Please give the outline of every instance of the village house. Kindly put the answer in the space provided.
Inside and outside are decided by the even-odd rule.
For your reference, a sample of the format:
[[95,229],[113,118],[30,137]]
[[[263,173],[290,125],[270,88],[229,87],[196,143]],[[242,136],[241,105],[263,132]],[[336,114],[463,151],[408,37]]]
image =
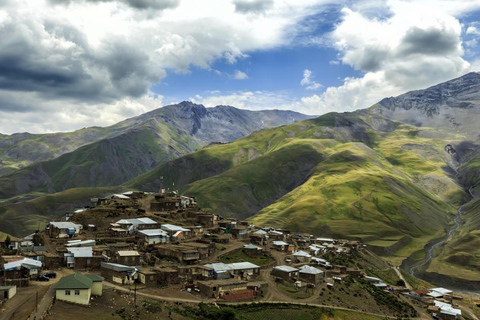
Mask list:
[[115,242],[117,243],[112,243],[108,245],[109,251],[110,256],[115,256],[117,251],[126,251],[131,249],[132,248],[132,244],[124,242]]
[[244,245],[244,247],[242,249],[243,252],[248,256],[252,258],[256,258],[262,256],[263,254],[264,253],[262,248],[257,246],[253,244],[247,244],[249,245]]
[[24,257],[19,259],[11,260],[3,265],[4,274],[4,278],[13,280],[16,279],[30,279],[35,277],[38,275],[39,271],[42,267],[42,263],[43,262]]
[[190,237],[196,237],[200,238],[204,233],[204,231],[205,231],[203,226],[195,225],[197,226],[188,226],[184,228],[190,230]]
[[141,257],[138,251],[130,250],[126,250],[128,251],[117,251],[115,257],[115,261],[116,263],[125,265],[130,266],[140,266],[142,265],[141,261]]
[[[13,250],[20,250],[23,248],[29,247],[33,247],[32,235],[31,235],[24,238],[18,238],[12,237],[10,240],[10,244],[8,245],[8,249]],[[5,240],[4,240],[0,242],[0,247],[6,247],[5,244]]]
[[325,274],[322,270],[316,268],[308,265],[305,265],[299,268],[299,278],[307,283],[318,284],[324,280]]
[[183,239],[188,238],[191,236],[191,230],[189,229],[174,225],[170,224],[163,224],[162,226],[161,224],[161,229],[167,232],[169,236],[171,241],[178,241]]
[[160,194],[156,194],[154,200],[150,203],[150,207],[151,211],[156,212],[176,211],[177,210],[182,209],[194,203],[194,201],[192,198],[184,197],[179,196],[173,193],[166,194],[161,192]]
[[329,261],[326,260],[322,258],[313,257],[311,258],[311,262],[312,262],[319,265],[327,268],[331,268],[332,267]]
[[68,252],[64,254],[65,259],[67,268],[73,268],[77,270],[87,270],[99,269],[102,261],[102,256],[93,256],[93,251],[92,247],[75,247],[73,248],[67,248]]
[[293,257],[295,262],[304,263],[309,263],[312,257],[311,255],[304,251],[297,251],[293,253]]
[[368,276],[365,276],[365,279],[370,283],[376,287],[379,288],[383,289],[388,287],[380,278]]
[[238,226],[231,229],[231,233],[235,238],[240,239],[246,238],[248,234],[249,229],[248,231],[247,227],[243,226]]
[[272,244],[274,249],[278,251],[285,252],[293,252],[294,248],[294,246],[293,244],[289,244],[283,241],[273,241]]
[[214,298],[228,300],[250,299],[254,298],[254,291],[249,289],[248,288],[248,281],[244,281],[235,279],[226,279],[222,280],[200,281],[196,282],[196,284],[200,293],[206,297],[210,298]]
[[120,226],[121,229],[125,229],[130,233],[134,232],[138,230],[150,229],[154,229],[158,227],[158,223],[150,218],[146,217],[141,218],[127,219],[122,219],[116,222],[116,224]]
[[200,260],[206,259],[207,258],[213,254],[214,254],[216,248],[214,243],[210,243],[192,242],[189,242],[181,244],[186,247],[195,248],[200,255]]
[[92,295],[101,296],[103,289],[103,278],[96,275],[85,275],[76,273],[61,278],[55,287],[56,293],[56,299],[59,300],[84,305],[88,305]]
[[158,272],[159,271],[154,268],[145,268],[143,269],[138,271],[138,281],[143,284],[147,287],[156,287],[158,284]]
[[213,279],[215,275],[214,270],[213,268],[201,265],[193,265],[189,266],[179,266],[178,269],[178,273],[179,277],[183,277],[186,281],[197,280],[202,280]]
[[363,271],[357,268],[347,268],[346,271],[347,274],[354,278],[360,278],[364,276],[364,275]]
[[164,245],[156,247],[158,255],[162,257],[167,257],[174,258],[181,262],[188,264],[194,264],[198,262],[200,258],[200,254],[197,249],[192,247],[181,245]]
[[291,281],[295,281],[298,279],[299,269],[292,267],[284,265],[280,265],[282,266],[277,266],[272,269],[271,274],[272,275],[283,279],[284,280],[291,282]]
[[133,284],[138,277],[138,270],[136,267],[123,265],[119,264],[106,262],[101,262],[101,273],[102,277],[104,277],[106,281],[112,282],[120,284]]
[[138,231],[138,234],[143,244],[148,245],[156,244],[161,243],[169,243],[170,241],[170,237],[167,231],[160,229],[150,229],[148,230],[142,230]]
[[218,221],[218,227],[225,231],[225,233],[231,233],[231,230],[235,228],[239,225],[238,220],[229,218],[230,219],[226,219]]
[[248,280],[254,278],[260,274],[260,267],[252,263],[248,262],[240,262],[236,263],[232,263],[228,264],[222,263],[218,263],[206,264],[205,266],[214,269],[214,275],[215,279],[227,279],[233,277],[244,279]]
[[64,238],[73,237],[79,234],[81,229],[84,227],[80,224],[76,224],[71,222],[50,222],[47,226],[48,234],[50,238]]
[[286,238],[284,233],[280,231],[274,230],[272,230],[268,232],[269,239],[281,241],[284,241]]
[[268,239],[268,234],[266,231],[262,230],[258,230],[250,234],[249,238],[251,243],[253,244],[262,245],[262,246],[266,244]]
[[178,269],[163,267],[164,268],[159,268],[157,272],[158,274],[158,284],[162,287],[166,287],[179,284],[181,283],[181,281],[179,273],[179,269]]
[[463,319],[462,316],[462,312],[459,308],[454,308],[451,304],[440,301],[435,300],[434,302],[434,306],[436,309],[434,313],[434,317],[436,316],[438,319],[443,320],[454,320]]
[[115,223],[110,223],[110,225],[108,229],[108,233],[113,237],[125,237],[129,235],[129,231],[126,229],[122,228],[122,225]]
[[436,299],[445,297],[446,296],[450,296],[454,293],[451,290],[439,287],[440,288],[437,288],[429,289],[429,293],[426,295]]

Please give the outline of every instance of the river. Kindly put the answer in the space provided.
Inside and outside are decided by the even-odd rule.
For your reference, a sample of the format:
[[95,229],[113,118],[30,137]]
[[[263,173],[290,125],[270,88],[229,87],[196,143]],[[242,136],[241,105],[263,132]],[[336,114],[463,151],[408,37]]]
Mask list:
[[453,237],[463,224],[462,222],[463,208],[475,199],[470,189],[469,191],[471,198],[468,202],[459,207],[458,212],[454,219],[454,225],[446,230],[445,235],[443,237],[433,240],[426,245],[424,249],[425,253],[425,258],[416,262],[408,258],[403,261],[401,267],[404,270],[408,271],[408,273],[418,278],[426,280],[439,286],[447,286],[453,289],[458,289],[466,293],[471,293],[470,289],[477,291],[477,285],[472,283],[472,288],[466,283],[461,283],[460,281],[456,281],[450,277],[434,276],[428,275],[425,273],[430,263],[435,256],[437,249],[441,250],[444,244]]

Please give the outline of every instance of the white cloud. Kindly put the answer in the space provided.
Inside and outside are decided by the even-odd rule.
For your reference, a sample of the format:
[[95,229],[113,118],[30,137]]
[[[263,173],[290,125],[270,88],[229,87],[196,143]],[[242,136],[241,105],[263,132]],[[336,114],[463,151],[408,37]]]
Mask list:
[[340,60],[364,75],[360,77],[348,77],[340,87],[328,87],[322,95],[307,98],[310,105],[316,104],[320,112],[353,110],[368,107],[387,96],[395,96],[410,90],[424,88],[464,74],[470,70],[470,64],[462,58],[464,52],[462,46],[462,27],[455,15],[461,15],[471,10],[480,8],[480,3],[472,1],[463,2],[457,5],[457,1],[443,1],[434,5],[433,1],[386,1],[385,17],[371,16],[360,10],[356,11],[346,8],[342,10],[342,18],[330,35],[330,43],[339,53]]
[[314,115],[319,114],[318,101],[321,98],[317,95],[297,99],[290,97],[288,93],[280,91],[276,92],[270,91],[238,91],[223,94],[220,92],[210,92],[210,95],[202,97],[199,96],[191,100],[196,103],[200,103],[208,107],[214,107],[218,105],[228,105],[243,109],[254,110],[265,110],[269,109],[288,110],[294,110],[305,114]]
[[306,86],[304,87],[308,90],[317,90],[323,87],[324,86],[320,84],[313,80],[314,76],[312,71],[308,69],[305,69],[303,75],[303,77],[300,83],[301,85],[302,86]]
[[[105,126],[112,125],[127,118],[142,114],[160,107],[163,105],[163,97],[152,93],[148,93],[140,97],[134,98],[127,97],[118,100],[113,103],[83,103],[81,104],[67,100],[58,100],[46,101],[40,98],[37,93],[25,93],[20,97],[8,91],[0,90],[0,101],[10,101],[11,109],[5,110],[0,110],[0,126],[3,132],[25,132],[36,133],[66,131],[93,126]],[[31,105],[35,104],[36,108],[25,113],[22,109],[23,105]]]
[[[213,62],[222,59],[233,64],[246,57],[250,51],[276,48],[290,44],[298,32],[305,32],[298,24],[314,11],[322,10],[319,6],[334,0],[281,0],[261,2],[254,0],[247,1],[201,0],[43,0],[17,0],[0,2],[0,89],[4,97],[8,94],[9,100],[0,100],[0,111],[6,117],[12,118],[12,123],[20,120],[19,112],[35,114],[39,112],[49,119],[59,117],[72,117],[66,123],[77,123],[85,117],[77,112],[87,106],[109,110],[106,106],[116,106],[123,101],[140,101],[149,91],[152,85],[162,80],[169,72],[188,73],[193,66],[210,70]],[[97,117],[93,111],[90,115],[91,124],[110,124],[110,118]],[[30,131],[57,130],[58,124],[51,127],[35,125]],[[17,131],[11,126],[1,126],[2,133]],[[246,73],[239,71],[233,76],[238,79],[246,79]],[[17,111],[13,120],[12,107]],[[48,104],[50,108],[40,109]],[[126,110],[120,108],[119,113]]]
[[479,35],[480,35],[480,31],[477,27],[473,26],[469,26],[466,31],[466,34]]
[[243,80],[248,79],[248,75],[245,73],[239,70],[236,70],[235,73],[232,78],[236,80]]

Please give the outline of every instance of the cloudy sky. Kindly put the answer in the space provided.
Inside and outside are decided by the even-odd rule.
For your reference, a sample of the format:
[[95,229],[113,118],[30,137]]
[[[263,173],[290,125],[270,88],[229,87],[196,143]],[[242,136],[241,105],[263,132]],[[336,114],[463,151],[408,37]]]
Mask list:
[[480,0],[344,1],[336,0],[35,0],[0,0],[0,133],[26,132],[34,133],[68,131],[95,125],[105,126],[168,104],[189,100],[211,107],[221,104],[254,110],[265,109],[290,109],[309,114],[321,114],[332,111],[348,111],[368,107],[384,97],[397,95],[410,90],[424,88],[473,71],[480,71]]

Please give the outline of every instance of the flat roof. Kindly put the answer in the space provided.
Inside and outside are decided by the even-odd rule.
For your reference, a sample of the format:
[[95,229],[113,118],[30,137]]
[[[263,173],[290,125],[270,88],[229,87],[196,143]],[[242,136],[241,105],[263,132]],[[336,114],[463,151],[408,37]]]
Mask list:
[[139,256],[141,255],[137,252],[139,251],[130,250],[128,251],[117,251],[117,254],[120,256]]
[[284,265],[280,265],[282,266],[277,266],[273,268],[273,269],[285,272],[295,272],[300,270],[298,269],[290,266]]
[[148,229],[146,230],[139,230],[138,233],[141,234],[148,236],[168,236],[168,234],[165,230],[161,229]]

